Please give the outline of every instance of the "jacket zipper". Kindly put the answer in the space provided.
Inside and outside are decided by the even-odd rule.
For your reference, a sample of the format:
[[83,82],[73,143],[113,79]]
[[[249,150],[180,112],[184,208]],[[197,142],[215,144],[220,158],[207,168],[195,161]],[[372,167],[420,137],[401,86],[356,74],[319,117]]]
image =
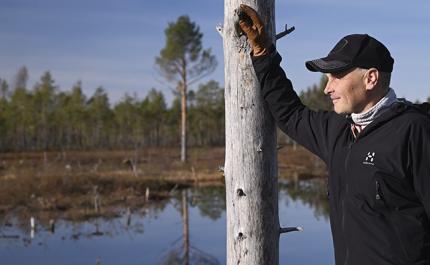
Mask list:
[[[345,177],[344,179],[345,183],[345,187],[344,194],[342,194],[342,200],[341,198],[342,206],[342,218],[341,222],[342,226],[342,231],[344,234],[345,228],[345,212],[344,214],[345,205],[344,201],[346,196],[345,195],[349,188],[348,186],[348,182],[346,179],[347,174],[347,170],[348,166],[347,167],[348,161],[352,147],[353,144],[355,143],[356,139],[351,142],[348,147],[348,151],[345,158],[345,164],[344,162],[345,172]],[[349,249],[347,241],[345,241],[346,252],[345,256],[345,260],[344,265],[348,264],[349,256]]]
[[377,179],[375,182],[376,186],[375,184],[376,188],[376,200],[380,200],[381,198],[380,194],[379,193],[380,189],[380,185]]

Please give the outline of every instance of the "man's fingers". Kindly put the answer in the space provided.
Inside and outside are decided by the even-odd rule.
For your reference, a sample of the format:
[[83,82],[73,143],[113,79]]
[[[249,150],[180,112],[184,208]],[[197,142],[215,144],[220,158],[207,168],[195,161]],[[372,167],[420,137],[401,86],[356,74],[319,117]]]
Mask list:
[[257,12],[252,8],[244,4],[241,4],[239,8],[249,16],[256,27],[258,28],[262,27],[263,24]]
[[251,28],[249,24],[242,20],[240,20],[239,23],[240,28],[247,34],[251,31]]
[[248,6],[243,4],[240,5],[239,20],[239,25],[242,30],[246,35],[249,43],[252,49],[254,56],[259,56],[264,55],[267,51],[268,44],[267,43],[267,38],[264,31],[264,24],[262,23],[258,14],[255,10]]
[[249,25],[249,24],[244,21],[240,20],[239,23],[240,28],[244,31],[248,38],[255,38],[256,36],[256,32],[254,28]]

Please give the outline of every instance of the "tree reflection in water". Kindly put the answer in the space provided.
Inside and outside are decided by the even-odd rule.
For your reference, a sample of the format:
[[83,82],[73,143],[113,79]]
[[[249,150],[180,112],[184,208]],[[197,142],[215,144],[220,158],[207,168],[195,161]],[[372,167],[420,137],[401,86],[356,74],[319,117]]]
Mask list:
[[321,178],[315,178],[307,180],[287,181],[281,181],[279,184],[280,198],[284,198],[286,206],[288,206],[290,200],[295,201],[300,200],[304,204],[310,207],[314,211],[314,215],[317,219],[321,217],[328,221],[329,215],[329,204],[327,194],[327,179]]
[[[22,241],[24,246],[30,245],[33,239],[30,235],[30,228],[29,223],[30,217],[35,217],[36,228],[34,236],[39,245],[46,244],[46,240],[41,240],[51,234],[55,234],[56,230],[65,231],[69,231],[69,235],[65,235],[60,239],[78,240],[82,238],[89,239],[102,236],[115,237],[126,234],[131,236],[144,233],[144,229],[143,220],[148,216],[155,218],[164,211],[166,207],[170,204],[170,200],[163,200],[148,204],[142,207],[131,210],[120,206],[114,209],[106,216],[88,214],[88,218],[79,217],[75,219],[71,216],[64,218],[60,212],[32,212],[28,209],[23,207],[12,210],[4,214],[0,214],[0,239],[13,239],[17,242]],[[51,221],[54,223],[54,230]]]
[[[55,229],[52,233],[59,231],[68,231],[61,239],[77,240],[82,239],[88,239],[101,236],[114,238],[126,234],[131,237],[145,233],[144,220],[150,219],[156,219],[164,213],[171,205],[181,215],[183,235],[169,246],[169,250],[160,256],[155,257],[163,265],[179,264],[183,265],[204,264],[221,264],[213,256],[198,249],[193,243],[189,236],[188,207],[192,207],[194,211],[198,211],[200,217],[204,217],[215,221],[224,223],[226,202],[225,197],[225,189],[222,185],[215,187],[202,187],[189,189],[185,192],[180,190],[173,193],[169,199],[157,201],[151,201],[139,207],[132,207],[132,205],[119,205],[112,211],[116,214],[109,217],[98,216],[94,218],[73,220],[63,217],[61,212],[32,212],[25,208],[21,208],[6,212],[0,213],[0,240],[8,240],[4,245],[13,245],[22,242],[27,246],[36,240],[43,243],[47,241],[50,224],[50,219],[55,220]],[[312,179],[310,180],[286,181],[280,180],[279,189],[280,207],[285,207],[291,202],[299,201],[313,210],[315,217],[328,219],[329,213],[328,201],[326,193],[326,179]],[[33,215],[36,220],[36,239],[31,239],[29,235],[29,220]]]
[[225,195],[225,187],[206,187],[192,190],[192,195],[190,203],[191,206],[195,206],[200,210],[200,215],[204,217],[208,217],[212,220],[218,220],[222,215],[225,211],[226,206]]
[[216,265],[220,264],[218,260],[217,259],[202,251],[196,248],[192,247],[190,247],[189,252],[190,256],[189,257],[189,263],[185,263],[185,261],[183,257],[184,255],[182,251],[181,252],[181,247],[177,247],[177,248],[171,250],[164,256],[162,261],[161,264],[164,265],[200,265]]
[[[220,264],[216,258],[209,254],[204,252],[196,247],[191,246],[190,242],[189,231],[189,213],[188,206],[190,202],[188,195],[188,190],[183,190],[181,194],[182,194],[181,214],[183,225],[183,234],[180,239],[175,241],[171,249],[167,253],[162,256],[161,263],[163,265],[201,265],[218,265]],[[222,208],[215,207],[207,206],[211,204],[206,203],[200,204],[207,207],[200,208],[201,214],[206,213],[211,219],[216,220],[221,216],[222,212]],[[196,198],[198,202],[201,198],[213,198],[215,197],[198,196],[198,197],[192,197],[192,202]],[[212,208],[218,210],[211,211]],[[216,199],[213,201],[217,201]]]

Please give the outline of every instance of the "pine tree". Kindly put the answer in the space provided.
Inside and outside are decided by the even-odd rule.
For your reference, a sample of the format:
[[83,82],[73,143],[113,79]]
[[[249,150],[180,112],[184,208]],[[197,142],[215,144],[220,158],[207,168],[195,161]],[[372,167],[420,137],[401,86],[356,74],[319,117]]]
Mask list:
[[55,105],[55,98],[56,88],[54,84],[54,81],[49,71],[47,71],[41,76],[40,83],[36,84],[34,91],[33,98],[33,112],[35,124],[34,125],[36,129],[36,148],[47,150],[50,144],[49,141],[51,138],[48,132],[51,130]]
[[212,72],[216,66],[216,59],[211,53],[211,49],[203,50],[202,43],[202,39],[203,35],[200,31],[199,27],[186,16],[180,16],[176,22],[169,23],[165,31],[166,39],[166,45],[160,52],[160,56],[156,58],[156,64],[161,72],[167,80],[175,85],[180,93],[181,97],[181,161],[185,162],[187,158],[187,91],[190,85],[200,79]]
[[86,126],[87,135],[87,139],[90,146],[97,148],[105,148],[109,146],[112,127],[113,115],[112,108],[111,110],[108,96],[103,87],[98,87],[92,96],[87,103],[88,107],[88,122]]

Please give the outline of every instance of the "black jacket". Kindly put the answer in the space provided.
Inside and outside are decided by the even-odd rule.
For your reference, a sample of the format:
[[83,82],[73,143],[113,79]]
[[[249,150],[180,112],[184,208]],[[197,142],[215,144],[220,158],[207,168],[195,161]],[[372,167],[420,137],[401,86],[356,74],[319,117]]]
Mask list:
[[267,101],[279,127],[289,136],[325,161],[329,171],[329,189],[330,221],[334,245],[336,265],[430,264],[430,120],[428,116],[411,106],[403,103],[396,103],[362,131],[356,140],[350,131],[350,123],[346,117],[333,112],[313,111],[303,105],[280,66],[281,56],[274,52],[266,56],[253,58],[254,68],[261,85],[263,97]]

